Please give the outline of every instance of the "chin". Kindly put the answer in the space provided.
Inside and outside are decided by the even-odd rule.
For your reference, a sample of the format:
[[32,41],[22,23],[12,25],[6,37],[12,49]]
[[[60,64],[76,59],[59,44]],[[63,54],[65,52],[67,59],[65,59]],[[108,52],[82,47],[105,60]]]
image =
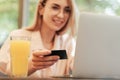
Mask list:
[[61,29],[63,28],[62,24],[61,26],[56,26],[56,28],[60,30]]

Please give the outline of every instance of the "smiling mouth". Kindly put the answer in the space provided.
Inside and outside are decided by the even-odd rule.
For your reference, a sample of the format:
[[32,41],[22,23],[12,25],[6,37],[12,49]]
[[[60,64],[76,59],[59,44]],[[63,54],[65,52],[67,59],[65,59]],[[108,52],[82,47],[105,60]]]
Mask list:
[[61,25],[65,22],[63,21],[57,20],[53,20],[56,25]]

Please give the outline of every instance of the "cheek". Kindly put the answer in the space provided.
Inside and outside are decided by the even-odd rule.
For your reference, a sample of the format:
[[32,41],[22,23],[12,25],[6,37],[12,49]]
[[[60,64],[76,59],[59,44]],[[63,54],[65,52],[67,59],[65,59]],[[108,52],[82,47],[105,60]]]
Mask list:
[[68,15],[65,16],[65,21],[67,22],[70,18],[70,16]]
[[43,17],[43,21],[49,21],[50,17],[51,17],[49,12],[44,12]]
[[44,18],[49,19],[51,19],[54,14],[53,11],[48,10],[48,12],[47,10],[44,14]]

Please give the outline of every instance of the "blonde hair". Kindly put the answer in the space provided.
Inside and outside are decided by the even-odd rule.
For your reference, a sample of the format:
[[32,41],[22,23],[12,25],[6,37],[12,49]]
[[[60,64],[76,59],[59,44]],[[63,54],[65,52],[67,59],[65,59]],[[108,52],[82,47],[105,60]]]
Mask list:
[[[76,24],[77,20],[76,17],[77,19],[76,15],[77,17],[76,12],[77,14],[76,10],[77,10],[75,3],[75,0],[68,0],[68,2],[70,5],[71,11],[69,19],[65,26],[60,30],[56,32],[57,34],[61,35],[65,33],[68,29],[69,27],[70,30],[69,31],[71,35],[74,35],[75,34],[75,30],[77,25],[76,26],[77,22]],[[36,10],[35,16],[33,24],[29,27],[27,27],[27,30],[32,31],[34,31],[39,30],[42,22],[42,17],[39,12],[45,5],[47,1],[48,0],[39,0]]]

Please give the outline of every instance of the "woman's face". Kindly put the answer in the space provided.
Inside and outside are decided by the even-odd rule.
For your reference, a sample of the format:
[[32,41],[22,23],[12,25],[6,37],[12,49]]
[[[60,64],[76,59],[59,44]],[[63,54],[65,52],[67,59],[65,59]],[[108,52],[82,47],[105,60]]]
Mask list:
[[71,11],[70,6],[68,3],[68,0],[47,0],[47,1],[44,8],[43,9],[42,16],[43,14],[43,24],[41,24],[45,27],[49,28],[49,29],[54,31],[58,31],[62,28],[64,27],[64,26],[67,22],[70,16]]

